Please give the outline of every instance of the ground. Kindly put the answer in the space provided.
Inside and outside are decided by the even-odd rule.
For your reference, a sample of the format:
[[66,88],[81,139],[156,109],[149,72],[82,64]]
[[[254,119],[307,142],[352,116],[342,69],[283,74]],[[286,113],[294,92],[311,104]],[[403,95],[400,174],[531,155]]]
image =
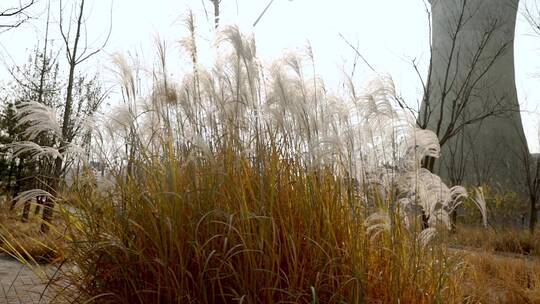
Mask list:
[[[5,304],[17,303],[18,304],[23,304],[50,303],[50,292],[45,291],[48,285],[41,279],[28,267],[23,265],[16,260],[3,253],[0,253],[0,303]],[[52,266],[36,266],[43,270],[54,274],[54,270]]]

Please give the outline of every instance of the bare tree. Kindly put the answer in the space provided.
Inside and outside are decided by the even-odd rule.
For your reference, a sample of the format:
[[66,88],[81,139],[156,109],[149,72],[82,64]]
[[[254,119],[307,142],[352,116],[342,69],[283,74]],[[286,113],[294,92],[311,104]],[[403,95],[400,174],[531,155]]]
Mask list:
[[[500,107],[500,103],[489,105],[485,111],[464,117],[468,106],[474,96],[475,91],[479,89],[482,80],[501,56],[511,45],[511,41],[504,42],[495,52],[487,53],[487,47],[500,27],[499,20],[491,20],[491,25],[484,30],[476,48],[472,50],[463,50],[459,44],[464,31],[464,26],[473,18],[475,14],[467,14],[468,8],[468,0],[462,0],[459,13],[455,20],[455,24],[450,25],[448,34],[450,38],[449,54],[444,63],[443,79],[434,79],[433,69],[434,65],[433,59],[435,50],[430,41],[430,49],[431,55],[427,80],[423,80],[420,74],[418,65],[413,61],[413,65],[421,81],[423,89],[423,105],[419,113],[418,124],[420,128],[425,129],[431,122],[435,121],[435,132],[439,138],[441,147],[448,141],[468,125],[482,121],[490,116],[504,113],[509,110]],[[465,52],[472,55],[466,66],[459,60],[464,60]],[[434,85],[440,86],[440,96],[433,97]],[[445,127],[443,123],[446,117],[451,119]],[[465,74],[464,78],[459,76],[460,72]]]
[[524,17],[527,21],[531,27],[532,30],[539,36],[540,36],[540,4],[538,0],[533,0],[535,1],[525,1],[525,3],[523,11],[521,12]]
[[533,233],[537,223],[538,201],[540,193],[540,154],[529,154],[527,139],[523,136],[518,139],[520,139],[521,145],[518,156],[520,160],[521,172],[523,172],[514,178],[518,179],[522,184],[529,199],[529,229],[531,233]]
[[[220,14],[220,8],[221,0],[210,0],[212,3],[214,11],[214,24],[216,30],[219,26]],[[202,5],[206,15],[206,19],[208,20],[208,12],[206,8],[205,1],[206,0],[202,0]]]
[[220,14],[220,6],[221,0],[209,0],[213,3],[214,9],[214,22],[216,30],[219,26]]
[[[40,62],[35,62],[39,71],[37,82],[29,82],[31,88],[37,96],[37,102],[41,104],[44,103],[53,106],[54,101],[50,100],[46,100],[48,96],[56,95],[59,92],[48,92],[52,89],[55,90],[58,88],[47,88],[46,82],[49,74],[56,72],[52,69],[58,68],[55,55],[48,53],[49,41],[50,13],[50,1],[48,4],[44,44],[41,56],[35,56],[40,58]],[[38,159],[38,164],[39,171],[34,183],[36,188],[40,187],[40,184],[46,180],[40,177],[48,176],[51,168],[48,159]],[[26,201],[24,204],[24,211],[22,217],[23,222],[29,221],[28,220],[30,202]],[[45,200],[43,197],[37,197],[36,200],[35,214],[39,214],[42,205]],[[42,145],[50,145],[51,138],[44,137],[41,141],[47,141],[40,144]],[[57,76],[57,69],[55,77],[54,75],[55,81]]]
[[[97,48],[91,49],[87,42],[87,37],[84,14],[85,12],[85,0],[81,0],[73,6],[75,19],[70,21],[67,30],[63,20],[64,12],[63,2],[60,0],[60,32],[64,42],[67,60],[69,68],[61,128],[61,135],[59,147],[59,153],[64,153],[73,140],[76,135],[76,130],[72,115],[74,110],[74,91],[77,69],[79,65],[98,53],[103,49],[107,43],[112,30],[112,21],[107,36],[102,45]],[[55,159],[53,174],[53,181],[51,187],[54,190],[58,190],[60,186],[60,180],[67,167],[65,161],[59,157]],[[40,230],[45,233],[49,230],[49,225],[51,221],[54,205],[54,201],[48,199],[44,204],[43,219],[43,223]],[[71,32],[72,29],[71,24],[74,24],[74,33]]]
[[[58,52],[50,50],[49,30],[50,22],[50,15],[48,11],[45,27],[45,37],[43,47],[37,46],[28,64],[22,67],[16,66],[8,69],[15,82],[12,93],[9,98],[11,105],[15,108],[29,101],[33,101],[51,108],[55,108],[59,105],[61,86],[59,80],[59,66],[57,60]],[[12,166],[18,165],[16,184],[14,188],[16,197],[23,191],[38,188],[43,188],[51,170],[50,159],[42,156],[34,156],[29,153],[21,153],[11,158]],[[16,134],[12,136],[7,149],[11,151],[10,145],[24,141],[31,140],[41,146],[53,146],[55,139],[44,132],[35,137],[25,134],[29,125],[15,122]],[[23,205],[22,221],[27,223],[30,209],[30,200],[24,200]],[[39,204],[43,198],[37,197],[36,214],[40,211]],[[15,200],[11,204],[11,209],[15,208]],[[15,121],[20,117],[14,113]]]
[[[513,41],[507,38],[508,27],[513,29],[512,16],[494,13],[488,10],[493,6],[501,10],[505,9],[504,5],[511,5],[510,0],[507,4],[502,0],[497,3],[484,3],[480,0],[476,1],[463,0],[447,2],[439,0],[431,0],[431,10],[426,3],[426,9],[430,23],[430,58],[427,79],[422,78],[418,63],[413,60],[413,66],[420,78],[423,90],[423,98],[418,117],[417,123],[420,128],[433,130],[437,134],[444,155],[442,159],[446,164],[440,166],[447,171],[446,176],[456,182],[467,175],[465,170],[470,162],[472,142],[486,140],[481,133],[473,131],[481,128],[486,121],[507,116],[511,122],[519,112],[519,105],[513,103],[516,97],[511,93],[502,92],[498,87],[501,83],[496,77],[508,77],[508,83],[513,84],[513,76],[507,76],[506,66],[513,68],[511,60]],[[435,158],[428,158],[423,162],[426,168],[434,170]],[[439,20],[432,24],[432,13],[436,13]],[[479,134],[473,138],[467,134]]]
[[16,5],[9,7],[0,9],[0,30],[5,30],[18,27],[26,21],[32,17],[27,13],[29,8],[35,4],[38,0],[29,0],[24,2],[20,2]]

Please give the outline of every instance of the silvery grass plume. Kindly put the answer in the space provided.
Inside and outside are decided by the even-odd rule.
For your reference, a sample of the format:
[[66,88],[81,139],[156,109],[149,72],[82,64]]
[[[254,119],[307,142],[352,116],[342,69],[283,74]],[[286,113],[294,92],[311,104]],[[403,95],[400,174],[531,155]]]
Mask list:
[[237,26],[226,26],[218,35],[217,43],[224,47],[228,45],[232,47],[232,51],[229,56],[231,63],[234,63],[233,70],[234,79],[236,83],[236,96],[241,98],[239,101],[237,97],[236,102],[242,103],[250,109],[255,109],[259,100],[258,92],[259,86],[261,65],[256,56],[256,44],[253,35],[249,36],[243,35]]
[[401,222],[406,228],[410,228],[411,226],[410,220],[409,217],[408,212],[413,205],[413,204],[409,198],[402,198],[397,201],[396,206],[397,206],[398,214],[401,220]]
[[437,229],[433,227],[429,227],[420,232],[420,234],[418,236],[418,241],[421,247],[423,248],[427,247],[430,242],[436,237],[437,233]]
[[78,158],[84,160],[83,158],[84,158],[86,152],[84,148],[80,145],[73,142],[71,142],[64,147],[64,150],[62,154],[61,152],[61,157],[66,158],[67,155],[67,157]]
[[195,40],[196,34],[196,29],[194,16],[193,11],[189,10],[184,18],[184,24],[188,30],[190,34],[189,36],[179,40],[179,44],[190,54],[191,60],[194,65],[197,65],[198,59],[198,55],[196,39]]
[[134,145],[135,141],[131,138],[137,136],[138,140],[142,138],[133,133],[137,129],[130,127],[137,123],[134,119],[126,104],[121,104],[113,109],[110,113],[96,117],[98,127],[95,128],[92,133],[93,143],[91,150],[92,158],[107,165],[109,169],[114,171],[119,170],[125,163],[128,158],[130,145]]
[[405,155],[398,166],[399,176],[396,185],[399,195],[403,198],[397,203],[405,201],[409,203],[413,202],[421,207],[424,213],[428,218],[428,224],[433,227],[440,223],[449,228],[451,227],[449,213],[455,209],[463,200],[467,195],[466,190],[460,186],[455,186],[450,188],[443,182],[439,176],[422,167],[422,160],[427,156],[435,158],[439,158],[440,154],[440,147],[437,136],[431,130],[413,130],[410,137],[407,141],[407,146]]
[[416,184],[416,190],[417,198],[425,213],[430,217],[435,214],[436,209],[441,209],[449,196],[450,192],[448,188],[437,175],[433,174],[428,170],[424,168],[420,168],[416,173],[417,177]]
[[35,101],[27,101],[29,102],[24,102],[17,106],[17,112],[16,117],[17,121],[17,127],[26,126],[25,130],[23,131],[23,135],[27,137],[29,140],[33,140],[39,135],[43,133],[52,133],[55,137],[60,138],[62,137],[61,127],[58,121],[55,109]]
[[54,195],[53,195],[47,191],[40,189],[33,189],[25,191],[24,191],[20,193],[15,197],[13,199],[16,203],[14,204],[19,205],[22,203],[30,201],[37,198],[38,197],[44,197],[51,200],[55,200],[56,199]]
[[391,168],[380,167],[366,172],[365,177],[366,184],[365,191],[367,191],[367,196],[372,200],[376,200],[378,199],[383,202],[387,202],[393,191],[393,185],[397,177],[396,171]]
[[431,214],[429,214],[428,222],[428,226],[431,227],[436,227],[441,226],[449,230],[451,229],[451,225],[452,225],[449,214],[446,210],[442,208],[439,208],[434,210]]
[[135,114],[131,108],[129,104],[122,103],[113,108],[113,109],[108,116],[108,118],[105,122],[107,126],[106,130],[111,134],[122,134],[126,136],[129,131],[131,127],[137,124],[137,118]]
[[112,61],[113,65],[115,68],[111,70],[116,74],[119,82],[120,80],[122,97],[126,102],[130,102],[136,100],[138,93],[138,83],[137,76],[134,72],[134,68],[127,60],[123,55],[117,53],[112,55]]
[[12,150],[12,157],[18,157],[22,154],[27,154],[34,158],[45,157],[54,159],[59,158],[63,158],[63,156],[57,149],[53,147],[43,146],[31,141],[21,141],[6,145],[7,148]]
[[366,120],[372,120],[391,119],[397,116],[396,108],[392,106],[391,100],[396,96],[394,83],[392,77],[387,74],[379,74],[372,77],[365,88],[364,94],[358,99],[362,104],[362,117]]
[[364,93],[355,99],[354,103],[356,110],[356,117],[353,117],[353,121],[358,121],[355,133],[359,135],[358,140],[359,143],[367,143],[361,145],[360,152],[362,157],[364,158],[363,163],[377,167],[386,166],[390,166],[394,167],[403,156],[402,145],[410,130],[414,125],[414,120],[402,109],[396,106],[395,99],[396,99],[395,86],[391,77],[385,74],[381,74],[373,78],[368,84]]
[[464,187],[460,186],[455,186],[449,189],[447,186],[440,178],[440,177],[423,168],[419,170],[419,183],[422,187],[419,188],[423,190],[420,195],[428,196],[422,199],[426,201],[424,209],[429,210],[429,214],[434,213],[436,208],[443,210],[448,213],[454,210],[457,206],[463,202],[463,198],[467,198],[467,193]]
[[115,112],[107,114],[94,115],[94,127],[92,130],[92,137],[93,143],[91,147],[91,153],[97,156],[102,161],[112,158],[116,155],[120,145],[121,145],[120,141],[116,136],[119,130],[123,129],[122,125],[117,120],[112,118]]
[[477,207],[481,213],[482,217],[483,226],[486,227],[488,226],[487,215],[487,207],[482,187],[479,187],[475,188],[475,195],[473,199],[472,200]]
[[433,131],[423,129],[413,128],[404,139],[406,150],[398,166],[398,170],[405,172],[412,172],[416,171],[422,167],[422,160],[427,156],[435,158],[440,158],[440,147],[438,138]]
[[122,104],[115,108],[111,116],[112,124],[109,131],[121,133],[125,133],[125,137],[133,137],[135,130],[138,125],[137,121],[140,115],[140,104],[148,102],[148,101],[141,97],[140,78],[139,72],[141,68],[138,62],[134,58],[129,63],[127,58],[120,54],[114,54],[112,57],[112,62],[114,67],[112,70],[116,75],[119,83],[122,96]]
[[464,202],[464,199],[468,197],[468,194],[465,188],[461,186],[453,186],[450,190],[450,201],[447,205],[448,207],[448,211],[451,212],[453,211],[460,205]]
[[217,43],[227,42],[234,48],[235,54],[244,60],[246,60],[245,64],[253,62],[256,58],[256,47],[255,40],[253,36],[248,37],[242,34],[237,26],[226,26],[219,34],[218,38]]
[[390,215],[386,212],[376,212],[367,217],[365,221],[366,232],[373,241],[376,237],[380,234],[386,231],[390,231],[391,227],[391,222]]

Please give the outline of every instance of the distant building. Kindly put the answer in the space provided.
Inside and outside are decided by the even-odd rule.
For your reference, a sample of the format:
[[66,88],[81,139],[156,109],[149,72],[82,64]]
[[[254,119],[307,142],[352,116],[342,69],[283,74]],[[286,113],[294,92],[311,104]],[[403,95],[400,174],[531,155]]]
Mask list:
[[100,161],[90,161],[89,164],[92,169],[100,173],[101,174],[103,174],[107,167],[106,164]]

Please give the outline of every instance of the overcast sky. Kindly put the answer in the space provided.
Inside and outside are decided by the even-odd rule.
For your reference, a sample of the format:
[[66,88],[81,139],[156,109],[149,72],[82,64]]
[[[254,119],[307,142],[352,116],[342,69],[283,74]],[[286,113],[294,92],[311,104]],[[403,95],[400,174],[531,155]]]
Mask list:
[[[243,31],[255,34],[258,55],[265,62],[271,62],[286,51],[305,47],[308,40],[313,47],[318,72],[329,86],[337,87],[341,80],[341,71],[343,67],[350,70],[355,53],[340,37],[340,33],[358,48],[376,71],[392,74],[398,91],[412,106],[416,106],[422,95],[420,83],[411,63],[414,58],[421,63],[423,72],[427,71],[427,62],[429,58],[428,38],[428,21],[423,0],[275,0],[255,28],[253,24],[270,0],[222,0],[222,24],[238,24]],[[112,35],[103,53],[88,65],[92,67],[98,66],[106,75],[110,61],[109,56],[115,52],[137,54],[148,64],[152,65],[156,38],[167,41],[172,65],[170,72],[180,79],[187,66],[182,64],[186,56],[182,54],[177,41],[187,34],[181,22],[190,7],[198,20],[200,41],[210,41],[213,26],[211,1],[207,0],[113,0],[87,0],[90,9],[87,13],[89,42],[97,47],[104,40],[112,16]],[[520,16],[516,31],[515,50],[517,86],[526,135],[532,152],[540,151],[537,127],[540,114],[540,80],[533,75],[540,73],[540,38],[533,35],[525,21]],[[46,0],[41,0],[31,13],[39,17],[22,28],[0,34],[0,54],[8,64],[22,64],[28,57],[28,53],[43,36]],[[366,65],[358,65],[357,71],[359,85],[373,73]],[[52,0],[53,22],[52,31],[57,31],[59,1]],[[19,0],[1,0],[0,8],[4,7]],[[0,79],[8,79],[6,71],[0,71]],[[75,0],[63,0],[67,8]],[[520,6],[534,0],[522,0]],[[208,21],[203,6],[208,10]],[[60,42],[57,36],[55,44],[59,46]]]

